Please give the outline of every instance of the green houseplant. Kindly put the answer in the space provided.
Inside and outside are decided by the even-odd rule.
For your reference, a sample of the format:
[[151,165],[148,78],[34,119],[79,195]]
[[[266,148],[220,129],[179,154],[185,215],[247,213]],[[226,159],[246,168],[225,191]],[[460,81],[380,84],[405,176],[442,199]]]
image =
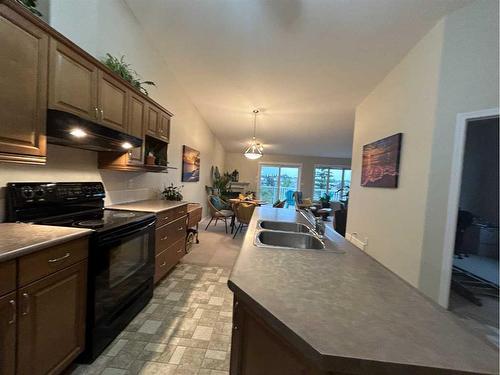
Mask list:
[[42,13],[37,10],[39,9],[36,9],[37,5],[37,0],[18,0],[18,2],[24,6],[34,14],[40,17],[42,16]]
[[178,187],[174,186],[172,182],[169,186],[164,188],[164,189],[161,193],[162,199],[167,200],[176,201],[180,201],[184,198],[180,191],[183,187],[183,185],[182,185]]
[[105,58],[101,60],[105,65],[131,84],[146,95],[150,95],[144,86],[144,85],[155,86],[157,85],[152,81],[141,81],[140,77],[135,70],[133,70],[129,64],[125,62],[125,56],[122,55],[120,58],[115,57],[108,53],[107,53]]
[[329,194],[326,193],[321,196],[319,200],[320,200],[322,207],[323,208],[327,208],[329,207],[331,198]]

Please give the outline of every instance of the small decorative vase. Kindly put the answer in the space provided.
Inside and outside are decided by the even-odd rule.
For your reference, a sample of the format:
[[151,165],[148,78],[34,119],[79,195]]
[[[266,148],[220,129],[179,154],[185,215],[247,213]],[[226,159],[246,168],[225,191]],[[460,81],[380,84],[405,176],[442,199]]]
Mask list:
[[156,157],[151,155],[147,155],[149,156],[146,156],[146,164],[149,165],[155,165]]

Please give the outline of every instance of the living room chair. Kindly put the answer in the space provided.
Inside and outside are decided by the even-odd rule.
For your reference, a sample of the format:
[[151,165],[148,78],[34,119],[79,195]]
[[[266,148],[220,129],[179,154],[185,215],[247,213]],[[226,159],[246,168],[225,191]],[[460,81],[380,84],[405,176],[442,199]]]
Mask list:
[[211,218],[206,227],[205,230],[207,230],[212,221],[215,219],[215,227],[217,224],[218,220],[224,221],[225,225],[225,230],[228,234],[228,226],[227,220],[233,218],[234,214],[233,210],[230,209],[230,205],[223,200],[217,195],[209,195],[207,201],[208,199],[208,206],[211,216]]

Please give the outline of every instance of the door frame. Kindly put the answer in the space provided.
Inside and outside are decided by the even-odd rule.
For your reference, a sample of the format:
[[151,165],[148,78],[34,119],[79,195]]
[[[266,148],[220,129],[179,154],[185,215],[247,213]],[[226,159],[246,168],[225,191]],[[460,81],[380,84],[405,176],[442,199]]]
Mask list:
[[440,285],[438,301],[443,307],[448,308],[450,292],[454,249],[461,188],[463,166],[465,150],[467,126],[469,121],[485,119],[500,116],[499,108],[492,108],[478,111],[462,113],[457,114],[456,121],[450,180],[448,192],[447,217],[444,236],[443,257],[440,280]]
[[[266,166],[266,165],[278,167],[281,169],[281,167],[297,167],[299,171],[298,176],[298,191],[301,191],[302,181],[302,173],[303,163],[278,162],[269,162],[265,161],[267,162],[259,162],[258,165],[258,172],[257,177],[256,192],[257,196],[260,196],[260,183],[261,169],[263,165]],[[279,184],[279,178],[278,180],[278,186]],[[269,202],[272,204],[275,202]]]

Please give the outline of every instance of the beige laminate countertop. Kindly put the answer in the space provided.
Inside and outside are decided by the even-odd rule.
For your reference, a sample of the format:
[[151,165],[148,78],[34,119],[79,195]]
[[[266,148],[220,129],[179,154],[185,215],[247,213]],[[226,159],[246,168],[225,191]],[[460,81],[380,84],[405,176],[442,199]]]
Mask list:
[[40,225],[20,223],[0,223],[0,262],[15,258],[49,247],[75,239],[90,235],[93,230],[85,229],[64,227]]
[[171,201],[156,199],[150,200],[144,200],[132,202],[117,204],[106,207],[106,208],[111,209],[124,210],[139,211],[155,213],[159,213],[161,212],[188,204],[188,201]]

